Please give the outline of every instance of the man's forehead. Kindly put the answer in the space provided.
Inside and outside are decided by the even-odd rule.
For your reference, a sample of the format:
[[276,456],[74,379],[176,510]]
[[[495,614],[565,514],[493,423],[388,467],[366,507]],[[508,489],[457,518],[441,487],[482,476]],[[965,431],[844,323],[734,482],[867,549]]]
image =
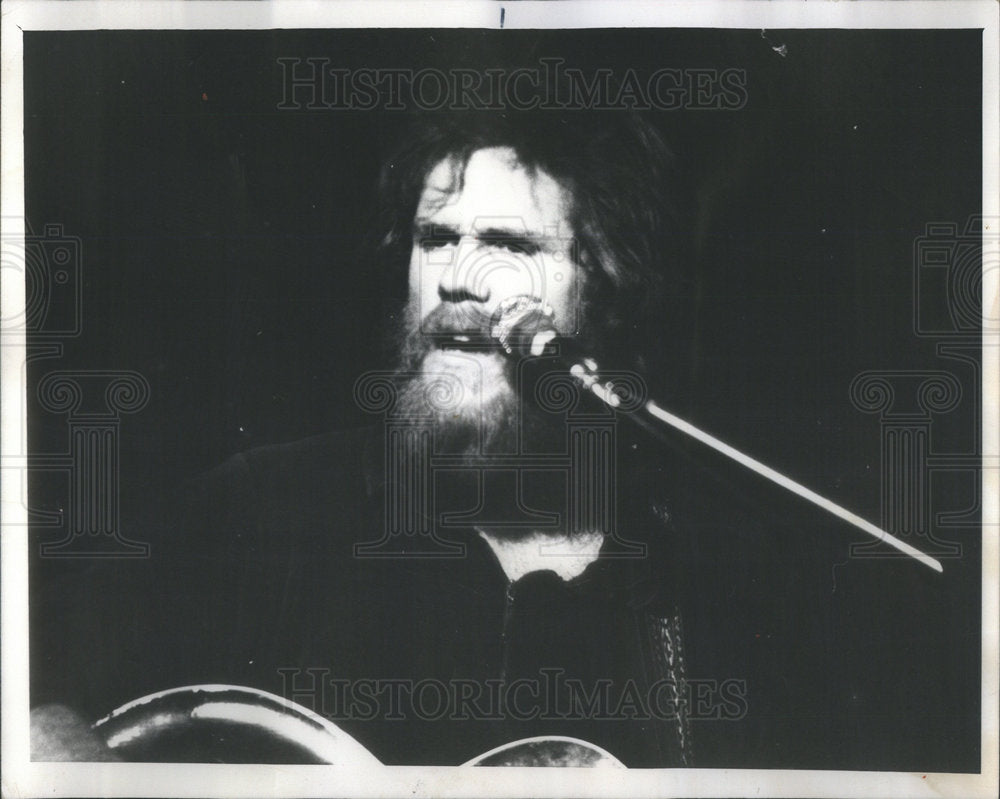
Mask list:
[[433,167],[427,175],[416,214],[418,224],[439,226],[459,230],[506,229],[543,235],[567,235],[568,229],[566,193],[556,180],[542,169],[529,170],[522,165],[512,148],[498,147],[475,151],[464,164],[456,157],[445,158]]

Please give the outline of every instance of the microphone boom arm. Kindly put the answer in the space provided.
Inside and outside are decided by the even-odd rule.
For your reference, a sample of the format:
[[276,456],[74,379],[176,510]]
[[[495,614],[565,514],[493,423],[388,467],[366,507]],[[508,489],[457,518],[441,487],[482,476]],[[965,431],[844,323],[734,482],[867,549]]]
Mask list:
[[[610,384],[601,380],[592,359],[580,356],[568,358],[569,372],[583,388],[613,409],[627,415],[644,428],[655,433],[661,433],[664,424],[696,440],[782,487],[845,521],[880,541],[913,558],[939,573],[944,571],[939,561],[845,508],[662,408],[653,399],[633,410],[622,408],[620,399]],[[490,336],[506,354],[534,357],[546,354],[567,354],[566,340],[560,340],[553,324],[551,308],[531,297],[522,295],[502,301],[493,316]]]

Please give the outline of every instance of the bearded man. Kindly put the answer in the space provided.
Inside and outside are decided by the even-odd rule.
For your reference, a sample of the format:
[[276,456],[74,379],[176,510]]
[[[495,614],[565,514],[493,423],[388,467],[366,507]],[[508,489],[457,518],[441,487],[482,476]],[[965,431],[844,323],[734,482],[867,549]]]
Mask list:
[[[638,368],[649,346],[639,346],[672,272],[681,237],[670,204],[672,157],[654,127],[620,115],[588,124],[569,118],[501,120],[468,116],[415,127],[385,166],[381,190],[383,232],[374,262],[390,285],[406,285],[406,301],[389,341],[400,357],[395,370],[359,376],[356,400],[381,417],[376,427],[245,454],[209,479],[217,529],[256,529],[261,537],[236,534],[240,559],[254,551],[256,580],[240,579],[235,591],[284,597],[287,603],[254,613],[257,642],[248,646],[245,624],[219,618],[204,623],[207,636],[235,631],[227,659],[242,671],[226,681],[270,688],[333,719],[386,763],[458,764],[516,739],[566,735],[596,744],[629,765],[685,765],[691,752],[681,624],[674,597],[669,539],[650,534],[656,522],[636,475],[624,491],[615,470],[624,466],[613,416],[538,400],[546,375],[502,351],[490,333],[499,311],[510,298],[528,298],[543,308],[554,333],[600,356],[616,356],[619,370]],[[738,716],[742,698],[737,684],[710,700]],[[288,618],[320,620],[305,636]]]
[[[128,595],[149,600],[117,609],[118,620],[90,630],[87,646],[120,659],[111,679],[80,671],[70,697],[91,718],[137,696],[177,685],[219,683],[263,689],[304,706],[348,733],[382,763],[458,765],[513,741],[543,737],[586,741],[630,767],[685,766],[862,767],[878,750],[857,733],[855,709],[867,657],[843,648],[824,587],[832,558],[799,529],[810,511],[782,504],[733,467],[703,461],[681,442],[665,451],[627,433],[608,409],[592,406],[555,359],[504,351],[495,334],[508,308],[524,300],[537,309],[549,335],[612,368],[637,391],[661,391],[682,380],[689,300],[683,274],[685,246],[673,159],[656,128],[634,115],[548,114],[421,120],[386,163],[379,192],[381,230],[372,262],[391,296],[405,286],[403,310],[386,323],[396,368],[358,376],[355,399],[374,416],[374,425],[239,454],[188,490],[188,513],[155,548],[150,563],[125,565]],[[260,751],[246,759],[281,759],[281,754]]]

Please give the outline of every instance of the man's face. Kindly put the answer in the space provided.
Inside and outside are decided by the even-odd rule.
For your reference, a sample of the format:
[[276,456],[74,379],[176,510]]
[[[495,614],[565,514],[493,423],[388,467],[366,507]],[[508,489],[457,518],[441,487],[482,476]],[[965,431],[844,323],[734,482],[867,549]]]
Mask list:
[[464,170],[454,159],[445,159],[429,171],[417,209],[409,273],[408,335],[418,337],[416,364],[425,377],[442,376],[455,379],[462,384],[462,399],[453,412],[467,418],[482,412],[488,425],[491,406],[509,405],[512,390],[509,366],[498,349],[485,347],[479,337],[487,333],[490,318],[501,300],[523,294],[542,300],[553,309],[556,329],[565,336],[576,333],[582,277],[573,257],[572,237],[568,219],[569,199],[560,185],[544,171],[529,172],[517,162],[513,149],[491,148],[473,152]]

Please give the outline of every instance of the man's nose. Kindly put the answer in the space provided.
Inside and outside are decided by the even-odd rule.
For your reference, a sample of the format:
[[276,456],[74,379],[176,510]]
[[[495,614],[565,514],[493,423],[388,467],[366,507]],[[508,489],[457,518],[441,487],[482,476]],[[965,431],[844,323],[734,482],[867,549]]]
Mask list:
[[484,254],[475,236],[464,236],[456,245],[449,264],[442,269],[439,280],[438,293],[442,301],[457,303],[467,301],[482,303],[488,303],[492,296],[489,263],[489,256]]
[[438,288],[438,294],[441,301],[456,303],[468,301],[485,304],[489,302],[492,293],[487,281],[468,280],[457,274],[455,269],[449,269],[447,273],[442,275]]
[[506,297],[524,293],[536,294],[539,278],[528,259],[517,256],[508,249],[489,240],[476,239],[473,235],[462,238],[456,246],[449,264],[441,270],[438,286],[438,294],[442,301],[457,302],[467,301],[482,304],[489,310]]

